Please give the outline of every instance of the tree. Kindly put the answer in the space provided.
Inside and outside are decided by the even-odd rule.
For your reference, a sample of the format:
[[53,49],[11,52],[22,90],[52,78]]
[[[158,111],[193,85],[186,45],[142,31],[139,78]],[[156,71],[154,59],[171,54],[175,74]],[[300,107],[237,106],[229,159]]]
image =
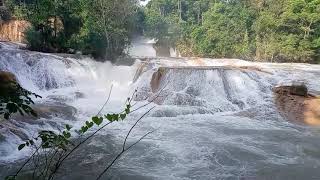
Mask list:
[[195,49],[201,56],[218,57],[245,57],[249,54],[249,50],[248,27],[247,23],[249,16],[246,10],[237,4],[233,5],[226,4],[222,3],[216,3],[210,10],[205,13],[204,18],[203,25],[197,28],[192,34],[193,42],[196,44]]
[[121,55],[130,43],[130,35],[137,29],[136,22],[138,20],[141,26],[141,21],[138,17],[139,12],[141,18],[141,10],[139,11],[139,5],[137,0],[117,0],[113,1],[105,0],[27,0],[23,1],[17,0],[8,0],[11,8],[15,15],[30,22],[32,26],[26,33],[26,39],[31,50],[50,52],[72,52],[81,51],[85,54],[91,54],[96,58],[104,60],[108,59],[112,60]]
[[[172,45],[177,46],[178,50],[184,55],[194,55],[204,57],[226,57],[243,58],[249,60],[287,62],[313,62],[320,59],[319,47],[320,41],[319,36],[320,32],[319,13],[320,11],[319,0],[286,0],[282,1],[274,0],[245,0],[241,1],[233,0],[217,0],[213,1],[203,0],[151,0],[146,9],[146,34],[159,40],[170,40]],[[177,33],[171,33],[170,29],[177,29]]]
[[138,2],[135,0],[116,0],[112,1],[104,0],[83,0],[83,15],[84,25],[82,30],[82,34],[89,37],[89,44],[93,44],[90,42],[90,38],[97,38],[103,41],[102,47],[107,51],[93,52],[93,54],[110,59],[113,59],[122,54],[124,49],[130,44],[130,34],[133,32],[134,28],[136,14],[138,11]]

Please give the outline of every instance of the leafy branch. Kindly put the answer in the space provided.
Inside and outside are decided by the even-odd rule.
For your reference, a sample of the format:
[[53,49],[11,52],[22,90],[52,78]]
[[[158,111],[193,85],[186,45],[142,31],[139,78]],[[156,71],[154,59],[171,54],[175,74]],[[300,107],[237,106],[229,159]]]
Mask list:
[[37,116],[37,114],[30,106],[31,104],[35,104],[31,97],[33,96],[36,98],[42,98],[41,96],[31,92],[21,87],[17,82],[13,81],[12,81],[7,82],[3,83],[5,84],[1,84],[0,101],[0,115],[4,115],[2,116],[7,120],[9,119],[11,115],[18,112],[23,116],[26,114],[34,116]]
[[[114,122],[123,121],[129,114],[142,108],[146,106],[145,104],[133,110],[131,110],[136,104],[132,105],[132,101],[136,95],[137,89],[132,95],[132,97],[127,99],[124,110],[119,113],[113,113],[101,114],[101,112],[109,100],[111,95],[112,87],[111,88],[107,100],[97,114],[83,124],[80,129],[74,130],[73,131],[78,133],[81,136],[86,134],[89,130],[95,126],[101,126],[83,140],[77,143],[72,142],[71,138],[72,138],[71,134],[72,126],[68,125],[69,124],[65,125],[65,129],[59,133],[55,133],[54,131],[40,131],[37,137],[28,140],[18,146],[18,150],[22,150],[26,147],[35,147],[35,151],[19,169],[14,175],[6,177],[6,180],[14,180],[18,177],[21,172],[32,159],[37,159],[34,164],[33,175],[40,179],[45,179],[50,180],[54,179],[54,175],[55,175],[66,160],[71,155],[82,145],[107,126]],[[127,147],[127,141],[132,131],[136,126],[141,119],[147,115],[154,107],[143,114],[134,124],[130,129],[125,138],[123,143],[122,150],[108,166],[104,170],[99,176],[98,179],[102,177],[108,170],[121,156],[123,154],[130,149],[148,135],[153,132],[147,133],[134,143]],[[159,95],[159,94],[151,100],[154,101]],[[101,124],[106,121],[108,122],[103,125]],[[148,102],[147,105],[149,104],[152,102]],[[42,155],[45,158],[41,158]],[[160,93],[163,91],[161,89]],[[38,146],[35,144],[40,144]],[[35,142],[40,141],[39,143]]]

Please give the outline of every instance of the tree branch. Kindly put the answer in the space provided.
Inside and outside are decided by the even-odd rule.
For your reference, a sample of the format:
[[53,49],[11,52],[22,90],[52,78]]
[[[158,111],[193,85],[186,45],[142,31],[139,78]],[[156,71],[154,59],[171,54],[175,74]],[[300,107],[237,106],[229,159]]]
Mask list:
[[129,136],[131,132],[141,119],[146,116],[149,112],[155,108],[156,107],[153,107],[151,108],[140,117],[130,129],[126,136],[123,144],[123,148],[122,148],[124,152],[126,144],[126,143]]

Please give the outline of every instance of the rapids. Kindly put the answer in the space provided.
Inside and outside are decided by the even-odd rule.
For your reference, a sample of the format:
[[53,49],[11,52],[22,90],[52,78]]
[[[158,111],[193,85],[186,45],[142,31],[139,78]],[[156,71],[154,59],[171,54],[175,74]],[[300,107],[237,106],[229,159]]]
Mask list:
[[16,170],[30,152],[26,149],[18,152],[17,145],[23,141],[12,129],[23,132],[28,137],[34,136],[39,129],[49,129],[56,130],[66,122],[78,128],[90,117],[96,114],[104,103],[113,84],[113,88],[110,101],[102,112],[115,112],[121,109],[126,99],[137,89],[138,91],[135,101],[142,105],[160,94],[158,98],[144,109],[133,113],[123,122],[114,123],[96,136],[68,160],[56,179],[75,180],[93,179],[105,167],[107,163],[120,149],[124,137],[136,118],[143,114],[146,109],[155,106],[154,110],[138,124],[128,142],[133,142],[149,131],[156,130],[120,159],[105,177],[107,179],[136,180],[153,179],[187,179],[210,179],[247,180],[320,179],[320,128],[291,123],[282,118],[275,107],[271,89],[275,86],[299,82],[303,82],[313,91],[320,91],[320,66],[305,64],[283,64],[257,63],[234,59],[212,59],[155,57],[155,51],[150,43],[144,39],[135,43],[129,53],[136,58],[132,66],[119,65],[115,66],[108,62],[102,63],[86,58],[82,59],[64,58],[56,55],[25,51],[9,45],[0,50],[0,70],[12,71],[24,87],[43,96],[37,103],[53,103],[62,102],[69,106],[76,108],[75,121],[58,116],[38,119],[36,124],[28,121],[11,120],[10,127],[0,126],[0,178]]

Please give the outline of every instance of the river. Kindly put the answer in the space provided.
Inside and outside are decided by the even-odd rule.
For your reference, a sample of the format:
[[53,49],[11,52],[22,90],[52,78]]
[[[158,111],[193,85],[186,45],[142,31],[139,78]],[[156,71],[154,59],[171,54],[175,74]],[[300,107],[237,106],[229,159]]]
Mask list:
[[[65,123],[72,124],[74,128],[78,128],[89,118],[97,113],[107,98],[112,84],[111,99],[102,112],[116,112],[123,107],[125,100],[137,89],[139,94],[134,100],[139,104],[144,104],[161,91],[158,99],[146,107],[130,115],[125,121],[114,123],[102,131],[81,148],[76,154],[69,159],[55,179],[70,180],[82,180],[93,179],[108,163],[121,148],[124,137],[137,118],[149,108],[155,106],[155,109],[144,118],[133,131],[128,143],[133,143],[147,132],[154,131],[122,157],[104,177],[105,179],[138,180],[160,179],[165,180],[209,180],[213,179],[230,180],[283,180],[320,179],[320,128],[291,123],[281,117],[274,104],[272,88],[278,85],[290,84],[294,82],[304,82],[310,90],[320,91],[320,65],[255,63],[236,59],[211,59],[189,58],[157,57],[150,40],[136,40],[129,53],[137,59],[129,65],[113,65],[109,62],[95,62],[88,58],[81,59],[65,58],[55,55],[20,50],[10,46],[0,50],[0,69],[14,72],[22,86],[44,97],[35,101],[40,104],[61,103],[76,109],[71,118],[60,114],[36,120],[36,123],[14,119],[6,126],[0,127],[0,179],[16,170],[30,152],[27,148],[21,151],[17,151],[17,144],[22,143],[21,134],[32,138],[40,129],[50,129],[55,130]],[[251,67],[243,70],[242,66]],[[158,71],[158,78],[154,77]]]

